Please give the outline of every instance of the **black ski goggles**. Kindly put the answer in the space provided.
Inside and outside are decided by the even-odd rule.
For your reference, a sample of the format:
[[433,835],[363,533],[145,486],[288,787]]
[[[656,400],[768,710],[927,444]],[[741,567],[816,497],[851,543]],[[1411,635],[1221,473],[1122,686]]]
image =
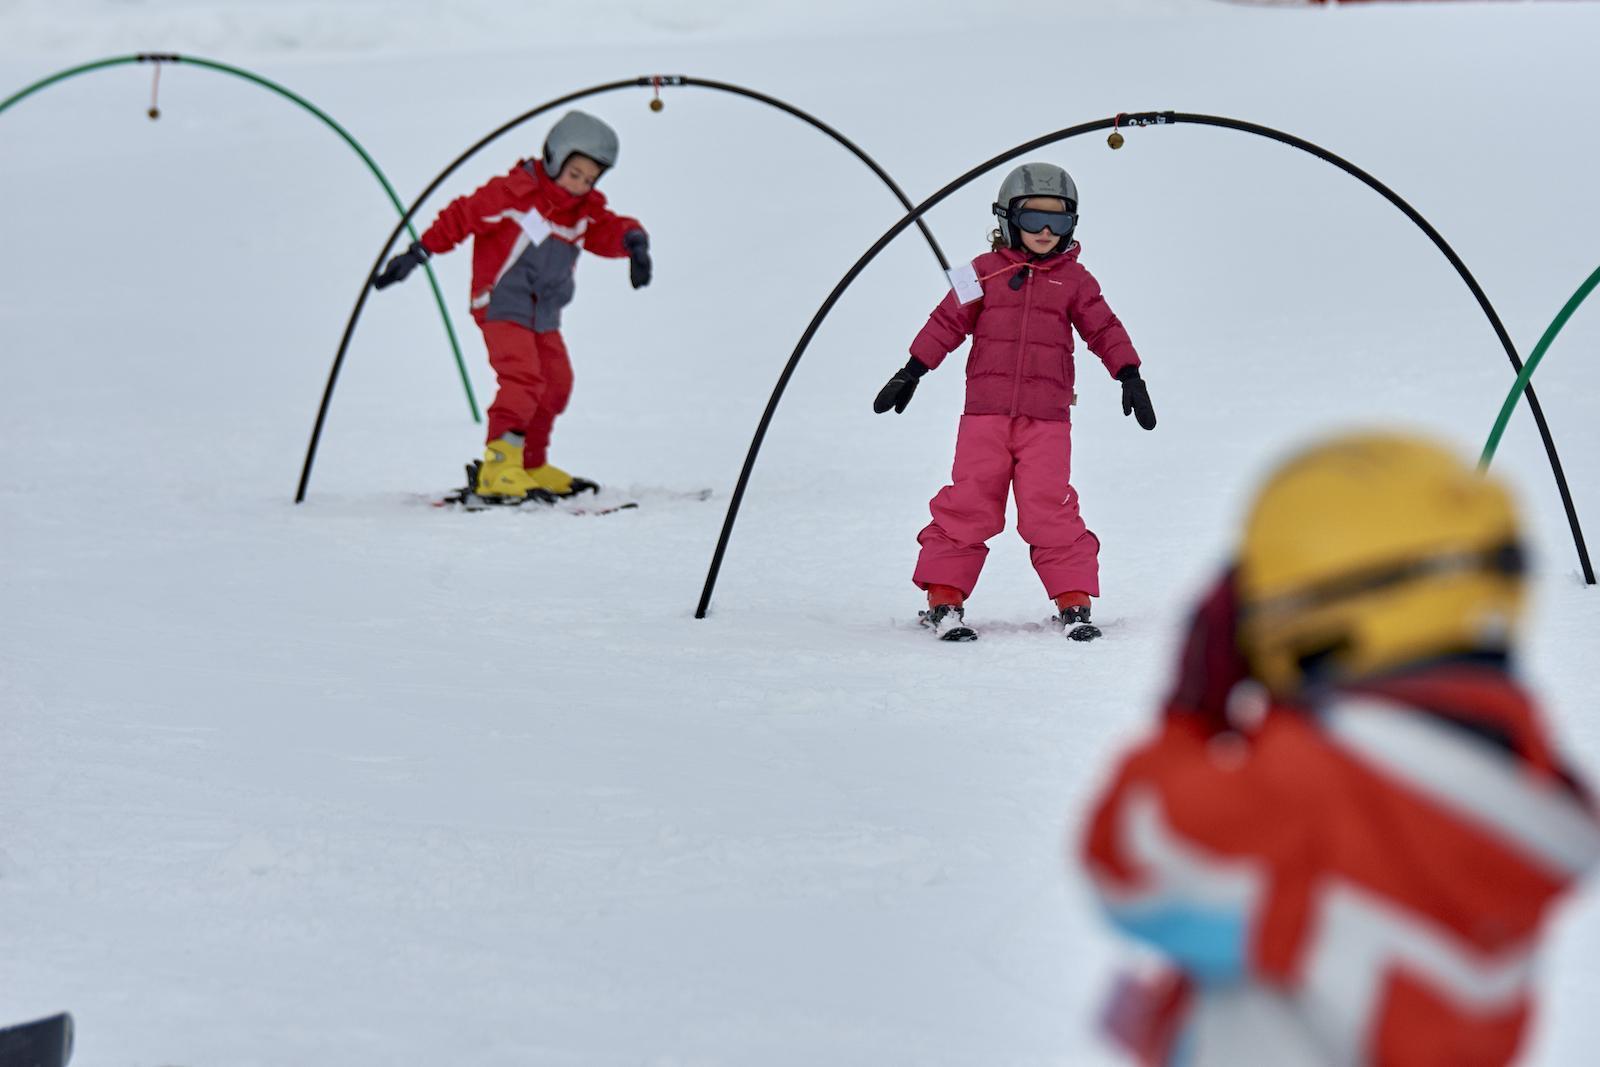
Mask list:
[[1068,211],[1050,211],[1028,208],[1019,208],[1012,213],[1012,221],[1020,229],[1028,233],[1039,233],[1048,228],[1055,236],[1063,236],[1071,232],[1075,225],[1076,219],[1075,213]]

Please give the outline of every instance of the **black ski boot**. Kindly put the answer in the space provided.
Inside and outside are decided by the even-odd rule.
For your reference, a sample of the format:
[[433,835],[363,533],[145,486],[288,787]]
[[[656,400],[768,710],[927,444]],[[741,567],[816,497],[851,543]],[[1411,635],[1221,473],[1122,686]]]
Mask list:
[[918,613],[921,625],[931,630],[938,640],[964,642],[976,640],[978,636],[976,631],[964,623],[964,613],[962,607],[951,604],[942,604]]
[[1053,620],[1055,625],[1060,628],[1069,639],[1081,642],[1092,641],[1102,636],[1102,631],[1090,622],[1090,608],[1087,604],[1080,606],[1070,606],[1059,611]]

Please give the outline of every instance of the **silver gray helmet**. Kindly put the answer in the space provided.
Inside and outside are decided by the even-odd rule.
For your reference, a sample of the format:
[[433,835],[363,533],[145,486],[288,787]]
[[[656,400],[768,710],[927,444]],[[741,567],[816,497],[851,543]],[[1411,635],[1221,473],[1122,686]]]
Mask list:
[[[1078,191],[1072,178],[1064,169],[1049,163],[1026,163],[1011,171],[1002,182],[993,211],[998,218],[1001,237],[1010,248],[1020,247],[1020,234],[1012,224],[1012,208],[1016,201],[1036,196],[1061,198],[1066,202],[1068,211],[1076,214],[1078,209]],[[1063,250],[1071,243],[1072,235],[1071,231],[1062,235],[1062,241],[1057,247]]]
[[581,154],[595,161],[604,171],[616,163],[619,147],[618,135],[608,124],[585,112],[574,110],[567,113],[551,127],[543,147],[543,162],[546,173],[553,178],[559,174],[571,154]]

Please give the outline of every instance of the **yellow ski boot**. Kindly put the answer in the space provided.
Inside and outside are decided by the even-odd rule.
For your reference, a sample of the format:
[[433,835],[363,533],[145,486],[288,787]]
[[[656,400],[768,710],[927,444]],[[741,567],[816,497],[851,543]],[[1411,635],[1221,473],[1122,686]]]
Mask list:
[[501,438],[486,445],[484,460],[479,468],[474,489],[479,496],[487,498],[523,499],[531,492],[540,488],[523,466],[523,447]]
[[540,467],[526,471],[535,487],[556,496],[569,496],[583,492],[594,492],[598,490],[598,485],[590,480],[575,477],[563,470],[548,463]]

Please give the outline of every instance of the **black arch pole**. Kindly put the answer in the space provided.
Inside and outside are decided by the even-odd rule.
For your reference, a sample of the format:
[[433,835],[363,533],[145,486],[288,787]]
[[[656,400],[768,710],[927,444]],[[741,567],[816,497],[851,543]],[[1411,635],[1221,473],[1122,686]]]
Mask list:
[[[765,434],[788,383],[816,331],[842,295],[872,260],[898,235],[938,203],[991,170],[1030,151],[1099,130],[1184,123],[1217,126],[1265,137],[1307,152],[1349,173],[1390,201],[1424,231],[1452,264],[1474,295],[1519,374],[1523,365],[1497,313],[1463,262],[1443,238],[1414,208],[1371,175],[1327,150],[1295,136],[1257,124],[1216,116],[1167,111],[1128,113],[1071,126],[1021,144],[970,169],[912,209],[880,237],[845,274],[813,316],[780,375],[755,432],[730,503],[694,617],[706,616],[736,519]],[[1531,409],[1535,412],[1588,581],[1593,582],[1587,551],[1553,442],[1531,389],[1526,390]]]
[[[604,83],[555,98],[517,116],[481,138],[436,176],[408,207],[382,247],[363,283],[335,356],[317,414],[294,500],[296,504],[303,503],[333,393],[345,358],[370,290],[371,280],[383,266],[396,240],[423,204],[456,170],[482,149],[511,130],[552,109],[592,96],[627,88],[697,87],[729,93],[764,103],[801,120],[819,130],[853,154],[877,176],[909,213],[913,206],[901,188],[875,160],[836,129],[795,106],[761,92],[729,83],[680,75],[653,75]],[[945,255],[919,215],[914,219],[942,270],[950,269]]]
[[[1503,323],[1478,282],[1455,251],[1426,219],[1400,196],[1366,172],[1327,150],[1293,135],[1249,122],[1216,116],[1182,113],[1164,113],[1168,122],[1181,122],[1225,128],[1266,137],[1309,153],[1356,177],[1394,205],[1422,230],[1445,256],[1469,288],[1492,327],[1517,375],[1521,375],[1523,363]],[[1596,585],[1596,577],[1563,467],[1549,426],[1530,380],[1523,392],[1541,438],[1567,519],[1586,585]]]
[[863,254],[836,285],[811,319],[781,373],[759,422],[735,487],[695,613],[697,619],[706,615],[741,503],[760,448],[779,402],[801,358],[823,320],[830,312],[844,292],[868,265],[892,240],[933,207],[989,170],[1029,151],[1083,134],[1113,127],[1115,119],[1105,118],[1067,128],[1017,146],[973,168],[936,192],[902,217]]

